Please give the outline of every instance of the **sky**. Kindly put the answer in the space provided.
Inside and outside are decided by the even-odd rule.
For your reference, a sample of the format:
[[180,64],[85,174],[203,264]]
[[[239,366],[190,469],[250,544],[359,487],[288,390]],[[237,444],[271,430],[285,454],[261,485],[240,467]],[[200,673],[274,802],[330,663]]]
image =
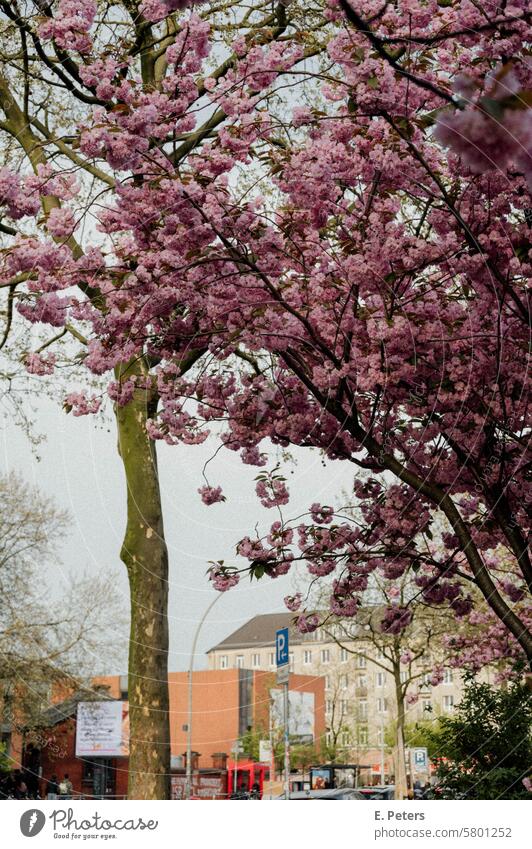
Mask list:
[[[99,416],[74,417],[63,412],[58,398],[39,398],[33,424],[35,432],[45,434],[46,440],[33,450],[26,434],[9,419],[1,421],[2,433],[0,471],[16,470],[71,513],[71,530],[58,552],[60,559],[50,577],[60,595],[63,576],[84,572],[102,572],[116,576],[115,589],[125,612],[129,604],[126,574],[119,555],[125,522],[125,483],[117,451],[113,419]],[[160,476],[166,534],[170,557],[169,594],[170,649],[169,670],[187,670],[195,628],[211,601],[220,594],[211,588],[205,574],[210,560],[233,560],[236,542],[246,534],[253,535],[256,524],[262,531],[278,518],[276,510],[263,509],[254,492],[254,478],[260,470],[242,464],[237,453],[222,449],[216,453],[219,442],[213,437],[201,446],[158,446]],[[194,665],[197,669],[207,666],[205,651],[257,614],[284,610],[283,597],[301,586],[294,571],[282,579],[253,581],[243,578],[240,585],[221,596],[200,631]],[[347,463],[324,461],[318,451],[305,448],[291,452],[296,462],[285,467],[291,496],[285,515],[296,516],[304,512],[312,502],[329,503],[352,486],[354,468]],[[204,482],[202,472],[205,462],[215,454],[207,469],[210,485],[221,485],[228,501],[205,507],[196,491]],[[122,626],[116,630],[115,639],[126,646],[127,628]],[[104,669],[109,674],[127,672],[125,667]],[[273,466],[277,449],[272,448]]]

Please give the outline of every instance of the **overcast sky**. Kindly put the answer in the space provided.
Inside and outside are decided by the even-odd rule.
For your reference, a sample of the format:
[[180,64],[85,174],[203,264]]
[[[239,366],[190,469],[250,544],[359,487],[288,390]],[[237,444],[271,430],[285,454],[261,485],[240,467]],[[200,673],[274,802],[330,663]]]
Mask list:
[[[129,603],[126,576],[119,555],[125,520],[125,488],[121,464],[116,452],[116,440],[113,422],[90,416],[77,418],[65,414],[54,400],[46,399],[39,403],[34,429],[47,434],[47,440],[38,448],[39,460],[32,450],[25,434],[8,421],[3,423],[1,468],[16,470],[67,509],[72,517],[71,533],[62,547],[58,576],[72,570],[103,570],[116,574],[116,592],[122,597],[125,610]],[[242,464],[237,453],[222,449],[208,467],[209,483],[222,486],[228,501],[207,507],[202,504],[196,489],[203,483],[202,467],[217,445],[213,437],[201,446],[158,446],[166,533],[170,556],[170,631],[171,635],[170,670],[187,669],[195,627],[209,603],[218,594],[211,589],[205,575],[209,560],[233,559],[235,542],[246,534],[252,534],[256,522],[262,530],[278,518],[276,511],[262,508],[254,492],[254,478],[259,469]],[[201,632],[195,664],[198,669],[206,665],[205,651],[256,614],[284,610],[283,597],[295,588],[295,576],[289,575],[284,578],[250,583],[247,578],[217,602]],[[288,467],[288,483],[292,497],[286,510],[295,517],[313,501],[328,502],[350,487],[354,469],[347,463],[329,463],[324,467],[318,451],[299,450],[297,465]],[[123,630],[115,635],[122,642],[128,639]],[[126,672],[125,668],[107,670],[111,672]]]

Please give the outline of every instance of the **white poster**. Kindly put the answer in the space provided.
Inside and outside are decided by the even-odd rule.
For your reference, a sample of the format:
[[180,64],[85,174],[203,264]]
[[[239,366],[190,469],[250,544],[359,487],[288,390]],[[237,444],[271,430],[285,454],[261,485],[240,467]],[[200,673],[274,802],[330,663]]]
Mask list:
[[269,740],[259,740],[259,762],[264,763],[270,763],[272,756],[272,748],[271,744]]
[[[292,739],[298,739],[302,742],[311,742],[314,738],[314,694],[309,692],[295,691],[288,691],[289,711],[289,734]],[[271,718],[273,726],[277,728],[283,726],[283,690],[273,689],[269,692],[271,696]]]
[[76,743],[76,757],[97,756],[106,757],[127,756],[129,752],[129,715],[127,702],[110,700],[93,702],[79,702],[77,710]]

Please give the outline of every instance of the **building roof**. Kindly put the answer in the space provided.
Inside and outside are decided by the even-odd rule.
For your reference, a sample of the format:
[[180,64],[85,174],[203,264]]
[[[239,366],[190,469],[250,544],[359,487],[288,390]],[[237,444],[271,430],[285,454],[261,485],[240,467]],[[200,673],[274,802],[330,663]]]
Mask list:
[[115,700],[101,691],[95,691],[87,689],[78,691],[69,698],[61,702],[52,705],[41,713],[33,725],[37,727],[45,728],[49,728],[62,722],[67,719],[75,717],[77,713],[78,702]]
[[291,644],[301,644],[305,639],[305,635],[298,633],[292,626],[293,614],[289,612],[258,615],[254,617],[219,643],[209,649],[207,654],[216,650],[259,647],[270,646],[275,643],[275,632],[281,628],[290,627]]

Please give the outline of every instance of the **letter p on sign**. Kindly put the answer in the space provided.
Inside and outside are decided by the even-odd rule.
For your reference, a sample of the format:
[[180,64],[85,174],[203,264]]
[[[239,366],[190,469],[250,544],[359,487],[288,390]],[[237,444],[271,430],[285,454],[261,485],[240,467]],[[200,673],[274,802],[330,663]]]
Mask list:
[[289,663],[289,639],[288,628],[277,630],[276,635],[276,664],[278,667]]

